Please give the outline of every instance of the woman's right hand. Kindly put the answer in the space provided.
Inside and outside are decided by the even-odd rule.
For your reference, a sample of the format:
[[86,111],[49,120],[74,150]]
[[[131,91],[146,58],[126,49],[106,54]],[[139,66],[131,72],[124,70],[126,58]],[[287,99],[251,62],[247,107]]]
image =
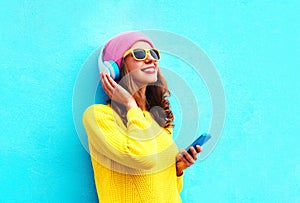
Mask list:
[[194,164],[197,159],[197,154],[201,152],[202,150],[201,146],[200,145],[196,145],[196,148],[192,147],[190,147],[191,154],[189,154],[184,148],[183,151],[178,153],[176,157],[176,166],[177,176],[178,176],[182,175],[183,171],[187,168]]
[[100,75],[103,89],[110,98],[110,99],[123,105],[129,110],[129,109],[134,107],[138,107],[136,102],[132,95],[126,90],[112,79],[109,75],[105,73],[101,73]]

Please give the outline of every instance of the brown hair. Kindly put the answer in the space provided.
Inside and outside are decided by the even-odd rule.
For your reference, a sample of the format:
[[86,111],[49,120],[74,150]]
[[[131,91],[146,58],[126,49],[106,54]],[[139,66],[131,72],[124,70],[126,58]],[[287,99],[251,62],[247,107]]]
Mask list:
[[[121,65],[120,76],[120,80],[119,84],[130,93],[131,93],[136,101],[138,106],[145,109],[150,112],[156,122],[163,128],[174,127],[173,120],[174,120],[174,116],[170,108],[169,100],[166,98],[170,96],[170,92],[167,86],[167,83],[159,68],[157,75],[157,81],[153,83],[148,84],[146,88],[145,95],[143,95],[140,89],[138,89],[133,79],[130,75],[131,74],[127,75],[129,72],[125,65],[123,60]],[[124,105],[118,104],[115,101],[112,107],[118,114],[121,118],[125,126],[127,122],[126,115],[127,111]],[[108,103],[112,104],[112,100],[108,100]]]

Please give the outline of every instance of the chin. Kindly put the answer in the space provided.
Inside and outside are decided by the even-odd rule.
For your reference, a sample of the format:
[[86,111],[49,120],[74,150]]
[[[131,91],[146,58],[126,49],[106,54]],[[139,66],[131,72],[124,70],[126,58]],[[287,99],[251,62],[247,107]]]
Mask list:
[[150,84],[151,83],[155,83],[157,80],[157,75],[149,77],[149,80],[148,78],[146,79],[145,77],[146,82],[145,80],[145,83]]
[[147,85],[151,83],[155,83],[157,80],[158,79],[157,74],[150,74],[152,75],[148,74],[150,75],[139,75],[135,77],[135,80],[139,83],[145,85]]

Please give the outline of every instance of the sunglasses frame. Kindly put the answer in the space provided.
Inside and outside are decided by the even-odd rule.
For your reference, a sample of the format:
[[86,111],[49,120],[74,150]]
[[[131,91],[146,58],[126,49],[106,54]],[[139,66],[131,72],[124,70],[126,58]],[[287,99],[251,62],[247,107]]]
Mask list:
[[[151,56],[155,61],[159,61],[160,59],[160,54],[160,50],[159,50],[155,48],[148,49],[140,48],[133,48],[128,50],[124,53],[123,58],[127,57],[130,53],[131,53],[134,59],[138,61],[145,60],[149,54],[150,55],[151,55]],[[144,58],[142,59],[140,59],[136,58],[135,53],[134,55],[134,50],[138,50],[136,49],[140,50],[144,50],[145,52],[146,53]],[[154,50],[157,51],[158,55],[158,57],[159,59],[155,59],[151,54],[150,52],[150,50]]]

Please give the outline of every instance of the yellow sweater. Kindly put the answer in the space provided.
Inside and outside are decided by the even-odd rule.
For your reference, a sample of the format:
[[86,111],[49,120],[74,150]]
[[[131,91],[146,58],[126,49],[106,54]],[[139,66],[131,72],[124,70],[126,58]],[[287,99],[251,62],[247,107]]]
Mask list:
[[176,175],[175,157],[178,152],[177,146],[172,139],[172,129],[165,129],[160,127],[154,120],[149,112],[143,111],[139,108],[131,108],[127,113],[127,126],[124,125],[121,119],[109,105],[96,104],[89,107],[85,112],[83,117],[83,121],[88,137],[89,147],[94,173],[95,182],[99,200],[102,203],[148,203],[176,203],[181,202],[179,194],[182,188],[182,176],[178,177]]

